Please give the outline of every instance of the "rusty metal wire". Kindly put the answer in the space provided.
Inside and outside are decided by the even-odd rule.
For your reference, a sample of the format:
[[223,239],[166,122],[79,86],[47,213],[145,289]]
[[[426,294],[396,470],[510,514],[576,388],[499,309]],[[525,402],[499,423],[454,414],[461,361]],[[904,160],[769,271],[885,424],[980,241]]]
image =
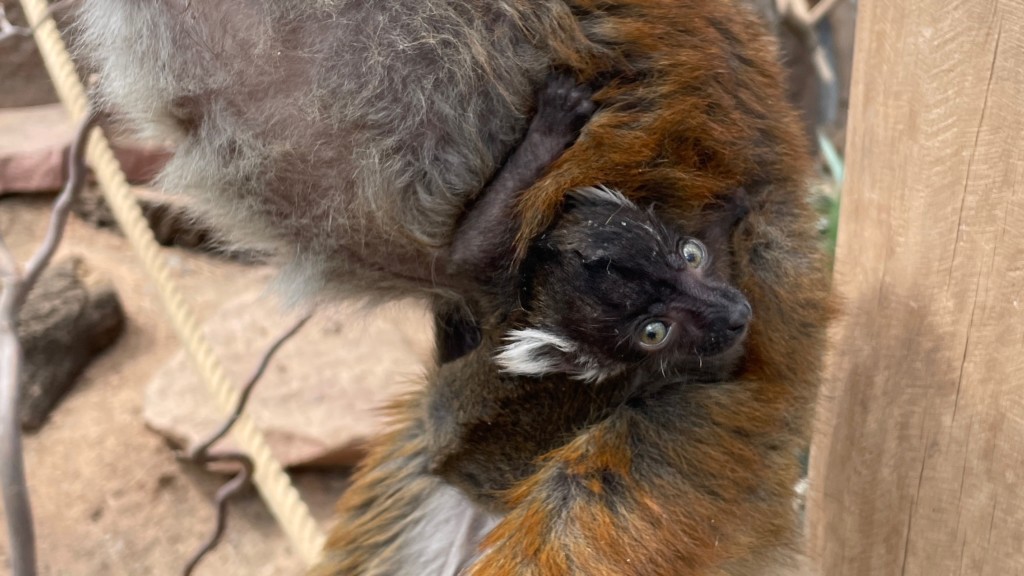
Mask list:
[[37,567],[31,507],[24,468],[19,410],[22,351],[16,332],[17,317],[28,294],[52,258],[62,238],[73,200],[84,184],[87,169],[85,165],[84,154],[87,139],[98,119],[98,113],[91,111],[80,126],[69,152],[69,175],[62,191],[55,201],[46,235],[39,248],[26,264],[23,272],[19,272],[17,262],[0,237],[0,277],[4,289],[0,293],[0,479],[10,546],[12,572],[13,576],[35,576]]
[[244,385],[240,396],[234,409],[217,430],[211,434],[188,453],[178,455],[179,459],[204,466],[214,463],[233,462],[241,468],[230,480],[219,488],[215,495],[216,515],[215,528],[209,537],[191,557],[182,572],[184,576],[191,576],[201,560],[219,544],[226,528],[229,499],[248,486],[253,472],[254,466],[252,459],[244,453],[231,451],[213,454],[209,452],[213,445],[229,432],[232,426],[242,413],[255,386],[264,373],[272,358],[282,345],[301,329],[312,315],[308,313],[298,319],[275,339],[263,354],[259,363]]

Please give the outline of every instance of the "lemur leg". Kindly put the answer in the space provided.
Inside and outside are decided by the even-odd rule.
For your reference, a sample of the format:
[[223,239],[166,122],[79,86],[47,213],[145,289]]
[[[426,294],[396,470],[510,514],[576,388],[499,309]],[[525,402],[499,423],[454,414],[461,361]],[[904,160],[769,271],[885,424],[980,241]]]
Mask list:
[[[765,565],[752,572],[738,561],[754,556],[787,561],[788,536],[796,519],[792,507],[792,487],[783,481],[766,484],[764,478],[787,478],[770,455],[751,449],[749,437],[735,436],[708,423],[714,409],[694,407],[693,398],[684,393],[670,393],[643,406],[627,406],[544,457],[543,468],[509,492],[507,500],[510,511],[483,541],[480,558],[467,569],[464,576],[739,576],[775,574]],[[686,412],[694,421],[679,416]]]
[[469,314],[458,306],[441,306],[434,312],[435,339],[437,350],[437,360],[442,364],[456,360],[475,350],[481,343],[482,336],[480,328],[474,320],[467,315]]
[[[506,289],[514,238],[518,230],[515,214],[516,203],[520,193],[531,186],[576,138],[580,129],[594,112],[595,107],[590,98],[592,90],[588,86],[576,84],[569,74],[552,73],[538,94],[537,109],[524,138],[489,185],[468,209],[455,233],[446,264],[448,274],[499,293]],[[473,320],[455,306],[436,311],[435,318],[439,360],[443,363],[455,360],[474,350],[480,344],[480,332]]]
[[422,392],[418,392],[391,407],[397,417],[395,430],[377,440],[353,477],[352,482],[338,503],[337,526],[333,528],[326,544],[324,557],[305,576],[455,576],[477,554],[479,542],[498,520],[495,516],[482,510],[456,489],[429,473],[429,456],[421,417]]

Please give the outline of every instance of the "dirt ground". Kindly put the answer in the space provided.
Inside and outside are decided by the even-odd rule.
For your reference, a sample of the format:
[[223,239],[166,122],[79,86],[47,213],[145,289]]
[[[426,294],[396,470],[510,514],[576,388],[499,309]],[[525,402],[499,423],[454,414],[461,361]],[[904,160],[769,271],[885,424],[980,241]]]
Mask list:
[[[177,340],[165,318],[155,290],[123,238],[114,232],[96,229],[73,217],[59,254],[82,253],[93,268],[113,279],[128,316],[128,327],[120,340],[91,366],[41,431],[25,438],[26,465],[35,516],[41,574],[45,576],[138,575],[178,575],[184,562],[211,531],[214,517],[213,496],[223,478],[177,462],[161,437],[146,428],[141,416],[145,385],[154,371],[178,349]],[[255,492],[250,490],[232,505],[225,541],[197,568],[196,575],[238,575],[301,574],[303,565]],[[166,249],[182,288],[201,317],[214,311],[249,283],[266,279],[268,271],[178,249]],[[0,199],[0,233],[21,262],[35,249],[44,231],[49,211],[49,198],[7,197]],[[345,485],[344,471],[310,471],[292,474],[296,484],[320,521],[327,526],[333,504]],[[6,529],[0,536],[0,575],[7,569]]]

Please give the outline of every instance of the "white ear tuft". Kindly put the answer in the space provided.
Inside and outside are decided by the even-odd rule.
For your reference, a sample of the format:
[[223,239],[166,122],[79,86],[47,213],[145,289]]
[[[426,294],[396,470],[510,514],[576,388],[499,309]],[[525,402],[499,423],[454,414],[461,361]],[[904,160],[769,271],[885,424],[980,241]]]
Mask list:
[[635,204],[627,198],[619,191],[602,185],[600,186],[595,186],[576,188],[570,191],[568,195],[573,198],[579,201],[586,202],[612,203],[631,208],[636,208]]
[[494,359],[504,372],[525,376],[538,376],[564,370],[566,363],[566,356],[576,350],[575,344],[567,339],[542,329],[527,328],[510,331],[506,337],[507,344],[500,348]]

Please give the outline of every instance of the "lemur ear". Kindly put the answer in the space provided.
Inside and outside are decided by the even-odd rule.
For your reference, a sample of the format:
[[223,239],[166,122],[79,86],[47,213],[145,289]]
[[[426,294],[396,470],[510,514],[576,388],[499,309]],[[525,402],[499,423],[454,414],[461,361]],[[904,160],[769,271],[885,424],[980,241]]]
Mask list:
[[553,373],[563,372],[573,364],[572,359],[578,347],[572,341],[547,330],[538,328],[510,330],[505,339],[506,344],[498,349],[495,360],[502,371],[513,375],[537,377]]
[[570,340],[545,329],[533,328],[511,330],[506,337],[506,344],[499,349],[494,359],[503,372],[519,376],[539,377],[556,373],[566,374],[574,379],[586,382],[598,382],[618,372],[621,366],[607,366],[580,350],[578,346]]

